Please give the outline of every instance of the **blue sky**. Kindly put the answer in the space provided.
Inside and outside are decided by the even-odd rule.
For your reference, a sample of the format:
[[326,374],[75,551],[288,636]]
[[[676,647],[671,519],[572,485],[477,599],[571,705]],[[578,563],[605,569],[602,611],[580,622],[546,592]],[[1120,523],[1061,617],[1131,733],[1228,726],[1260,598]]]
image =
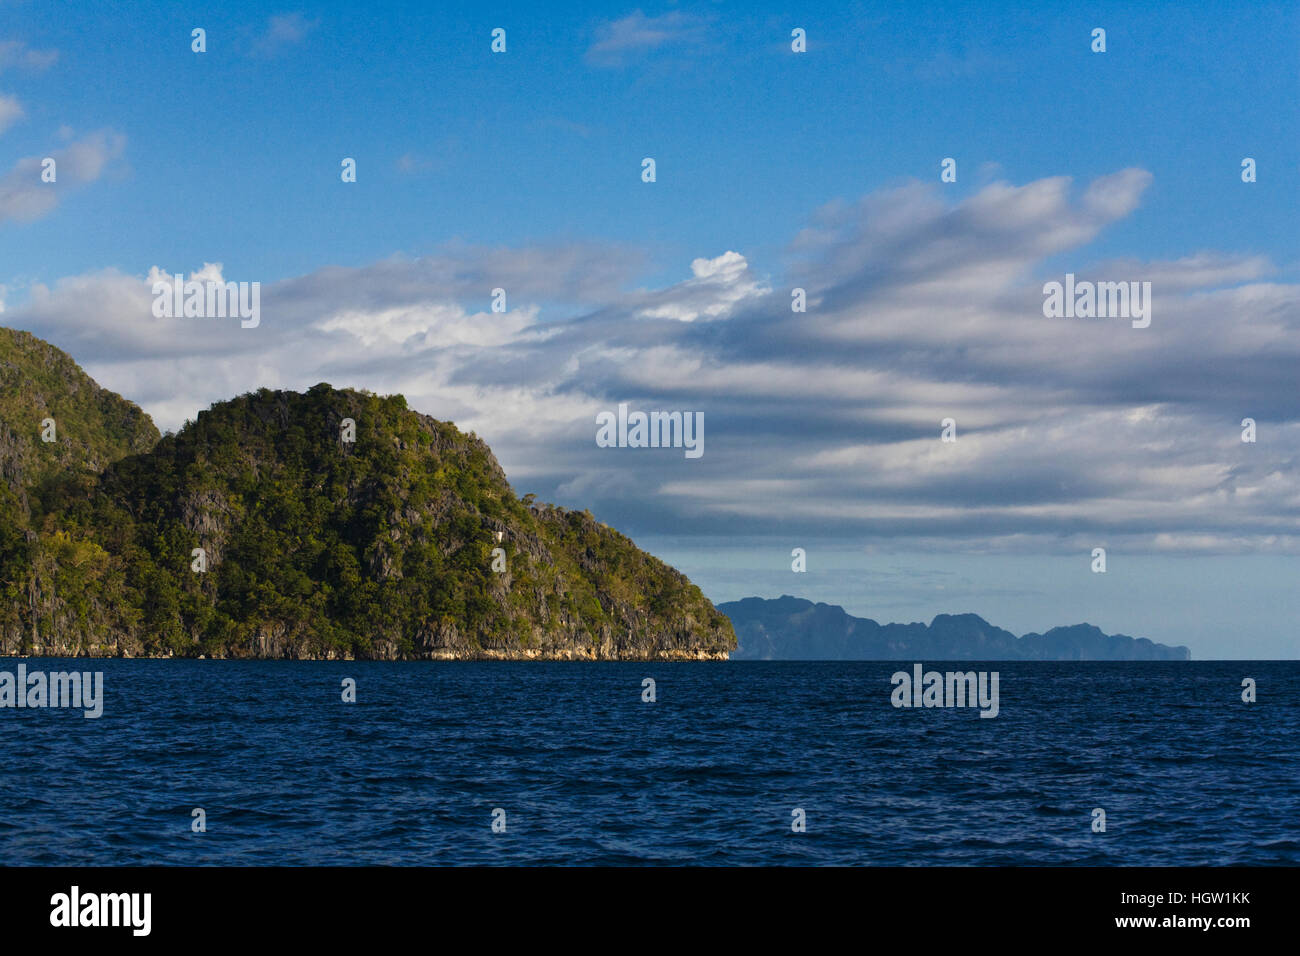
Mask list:
[[[1300,13],[1294,4],[1047,4],[635,5],[0,3],[0,321],[44,335],[172,429],[209,403],[259,385],[304,388],[318,381],[406,393],[416,408],[476,430],[492,444],[519,491],[592,511],[691,574],[714,600],[794,592],[887,620],[972,610],[1018,632],[1078,621],[1192,647],[1196,656],[1293,656],[1300,489],[1295,483],[1300,177]],[[198,271],[209,262],[228,279],[263,283],[265,320],[258,330],[150,325],[147,274]],[[1154,281],[1159,313],[1148,335],[1119,326],[1044,325],[1038,286],[1067,272]],[[592,415],[619,402],[704,411],[711,445],[701,462],[594,447]],[[969,457],[938,462],[929,443],[943,414],[956,416]],[[32,162],[67,154],[57,191],[33,184]],[[802,282],[820,303],[793,326],[787,290]],[[1105,579],[1086,571],[1092,543],[1119,550]],[[788,569],[791,546],[827,557],[799,576]],[[1261,420],[1260,444],[1242,448],[1236,423],[1249,414]],[[494,286],[510,291],[509,315],[488,312]],[[957,183],[938,183],[942,158],[957,158]],[[340,183],[341,158],[357,159],[358,182]],[[791,28],[806,29],[808,53],[791,53]],[[507,29],[507,53],[490,52],[492,28]],[[190,52],[192,28],[207,30],[207,53]],[[1107,30],[1105,54],[1090,51],[1092,28]],[[657,182],[640,181],[644,156],[656,158]],[[1240,181],[1245,156],[1257,160],[1258,182]],[[1212,582],[1240,581],[1241,605]]]
[[[119,175],[5,249],[6,277],[52,278],[112,264],[129,271],[160,257],[196,263],[219,247],[229,270],[278,279],[327,264],[359,265],[401,251],[417,256],[447,239],[512,244],[560,236],[628,242],[651,248],[647,279],[666,279],[675,260],[743,244],[756,267],[776,267],[781,248],[812,207],[913,177],[935,176],[941,157],[959,158],[957,193],[975,188],[982,163],[1015,183],[1064,172],[1082,179],[1137,165],[1157,175],[1141,218],[1113,229],[1095,249],[1173,257],[1191,247],[1265,248],[1290,265],[1296,260],[1296,50],[1300,18],[1294,5],[1158,4],[1136,12],[1121,5],[979,4],[810,5],[714,4],[643,7],[643,16],[683,38],[601,59],[590,54],[606,24],[634,13],[634,6],[583,4],[570,13],[536,5],[322,4],[300,10],[273,5],[10,3],[5,8],[4,35],[60,54],[54,69],[6,71],[2,82],[29,114],[5,135],[5,150],[16,156],[45,151],[61,126],[87,131],[109,126],[129,138]],[[1241,156],[1255,156],[1263,171],[1255,190],[1235,189]],[[357,189],[336,188],[343,155],[359,161]],[[661,171],[654,191],[640,188],[639,162],[654,155]],[[790,25],[808,30],[809,54],[790,54]],[[208,54],[190,53],[189,29],[201,25],[208,31]],[[490,29],[507,28],[508,53],[489,53]],[[1089,51],[1090,30],[1107,27],[1108,53]],[[267,21],[275,16],[295,18],[278,41]],[[412,172],[396,167],[409,154]]]

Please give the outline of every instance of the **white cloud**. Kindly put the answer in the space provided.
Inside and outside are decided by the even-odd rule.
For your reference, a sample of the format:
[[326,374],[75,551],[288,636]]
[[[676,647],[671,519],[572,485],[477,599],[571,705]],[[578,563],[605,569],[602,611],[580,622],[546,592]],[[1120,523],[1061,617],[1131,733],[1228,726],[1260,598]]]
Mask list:
[[[102,271],[38,288],[5,318],[66,348],[104,384],[139,401],[168,428],[210,403],[263,385],[303,389],[319,382],[406,394],[410,406],[477,432],[491,443],[518,489],[591,510],[618,528],[677,535],[839,537],[949,550],[1088,550],[1097,543],[1146,550],[1300,551],[1300,405],[1293,372],[1300,362],[1300,286],[1270,280],[1275,268],[1264,256],[1199,251],[1169,262],[1091,261],[1086,245],[1111,223],[1135,213],[1150,175],[1127,169],[1077,190],[1068,179],[990,185],[962,202],[948,202],[936,186],[910,185],[820,209],[791,246],[792,263],[779,281],[756,278],[741,250],[693,259],[688,278],[660,289],[628,290],[638,259],[631,251],[592,244],[506,248],[453,245],[421,259],[391,259],[358,269],[331,268],[263,286],[261,327],[151,318],[147,278]],[[1150,329],[1134,329],[1123,320],[1043,318],[1041,285],[1047,259],[1082,276],[1152,281],[1156,306]],[[694,461],[672,451],[596,448],[594,415],[623,401],[642,409],[703,411],[706,420],[705,455]],[[808,288],[808,313],[791,313],[788,288]],[[958,443],[939,442],[941,418],[957,419]],[[1258,420],[1259,442],[1242,444],[1239,421]],[[509,312],[489,311],[494,286],[508,290]]]
[[252,51],[256,56],[271,57],[288,48],[302,43],[308,35],[319,26],[320,20],[308,20],[302,13],[296,12],[269,17],[265,31],[254,42]]
[[0,94],[0,134],[3,134],[6,130],[23,117],[24,113],[22,106],[16,97]]
[[107,165],[123,153],[125,145],[125,136],[106,130],[91,134],[48,154],[56,163],[56,182],[50,183],[42,181],[42,155],[20,159],[8,173],[0,177],[0,224],[7,220],[32,221],[43,217],[53,210],[64,192],[99,179]]
[[656,17],[648,17],[639,9],[620,19],[603,23],[596,29],[596,40],[588,49],[586,57],[588,62],[598,66],[612,67],[623,65],[635,57],[668,47],[700,43],[704,38],[706,23],[703,19],[680,11],[672,11]]
[[747,260],[739,253],[729,251],[713,259],[699,258],[692,261],[691,268],[694,278],[646,297],[646,304],[640,311],[640,315],[649,318],[664,318],[687,322],[702,318],[711,319],[725,317],[744,301],[767,294],[771,290],[749,273]]
[[0,40],[0,72],[13,67],[18,67],[34,71],[45,70],[57,61],[59,51],[52,49],[33,49],[23,42],[15,40]]

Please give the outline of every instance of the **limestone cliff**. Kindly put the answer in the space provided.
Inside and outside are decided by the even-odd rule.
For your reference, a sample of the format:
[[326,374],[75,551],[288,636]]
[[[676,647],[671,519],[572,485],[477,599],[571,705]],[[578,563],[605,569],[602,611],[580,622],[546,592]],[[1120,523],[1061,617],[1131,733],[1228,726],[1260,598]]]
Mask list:
[[[212,406],[177,434],[153,441],[147,430],[104,454],[112,460],[95,476],[93,457],[77,468],[29,442],[18,455],[13,498],[33,489],[26,476],[82,475],[44,490],[21,523],[11,517],[0,530],[0,654],[304,658],[662,660],[724,659],[736,643],[731,624],[688,579],[587,514],[518,498],[485,442],[408,408],[402,396],[383,397],[321,384],[304,393],[263,390]],[[0,435],[38,426],[29,409],[20,421],[0,421]],[[80,440],[75,427],[60,427],[70,443]]]

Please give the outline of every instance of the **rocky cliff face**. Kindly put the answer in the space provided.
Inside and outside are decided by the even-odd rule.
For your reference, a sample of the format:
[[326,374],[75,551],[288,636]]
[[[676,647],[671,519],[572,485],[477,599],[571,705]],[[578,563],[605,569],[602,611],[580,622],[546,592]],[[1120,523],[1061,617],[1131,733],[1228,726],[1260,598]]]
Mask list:
[[49,636],[79,633],[79,622],[108,612],[99,579],[114,574],[106,553],[85,533],[70,534],[50,523],[48,517],[63,501],[86,495],[101,468],[132,454],[148,451],[160,437],[156,428],[141,408],[96,384],[65,353],[28,333],[0,328],[0,653],[12,652],[26,644],[40,645]]
[[95,383],[67,354],[27,332],[0,328],[0,484],[7,493],[6,500],[20,506],[21,514],[0,510],[0,520],[19,521],[29,516],[29,496],[49,494],[53,486],[99,470],[124,456],[149,450],[160,436],[150,417],[134,404]]
[[1020,637],[994,626],[974,614],[938,615],[928,626],[923,623],[881,625],[872,620],[850,616],[840,607],[784,596],[778,599],[748,598],[718,606],[732,620],[740,640],[734,659],[861,660],[1190,660],[1190,651],[1182,646],[1172,647],[1122,635],[1106,635],[1094,626],[1083,624]]
[[0,612],[0,654],[417,659],[724,660],[736,642],[730,623],[687,579],[589,515],[517,498],[487,445],[449,424],[408,410],[401,396],[383,397],[321,385],[304,394],[264,390],[215,405],[179,433],[157,440],[144,454],[119,455],[95,477],[89,467],[42,494],[23,527],[0,528],[0,583],[8,600]]

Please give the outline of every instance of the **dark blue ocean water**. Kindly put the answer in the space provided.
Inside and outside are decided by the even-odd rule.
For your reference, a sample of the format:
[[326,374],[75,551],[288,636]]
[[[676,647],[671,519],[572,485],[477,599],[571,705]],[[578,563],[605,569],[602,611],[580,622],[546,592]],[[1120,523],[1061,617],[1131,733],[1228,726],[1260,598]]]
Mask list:
[[[7,864],[975,864],[1300,864],[1300,662],[925,664],[936,669],[999,671],[1000,715],[981,720],[976,709],[894,709],[889,676],[911,664],[750,662],[688,664],[490,663],[350,663],[28,659],[29,670],[91,669],[105,672],[105,716],[89,721],[78,711],[0,709],[0,862]],[[1258,682],[1258,703],[1241,702],[1241,679]],[[341,702],[340,682],[357,680],[358,703]],[[191,833],[191,810],[206,810],[207,833]],[[643,704],[641,681],[656,679],[658,701]],[[790,831],[795,807],[806,812],[807,833]],[[1092,833],[1092,810],[1106,811],[1107,832]],[[505,810],[506,833],[491,832],[492,810]]]

